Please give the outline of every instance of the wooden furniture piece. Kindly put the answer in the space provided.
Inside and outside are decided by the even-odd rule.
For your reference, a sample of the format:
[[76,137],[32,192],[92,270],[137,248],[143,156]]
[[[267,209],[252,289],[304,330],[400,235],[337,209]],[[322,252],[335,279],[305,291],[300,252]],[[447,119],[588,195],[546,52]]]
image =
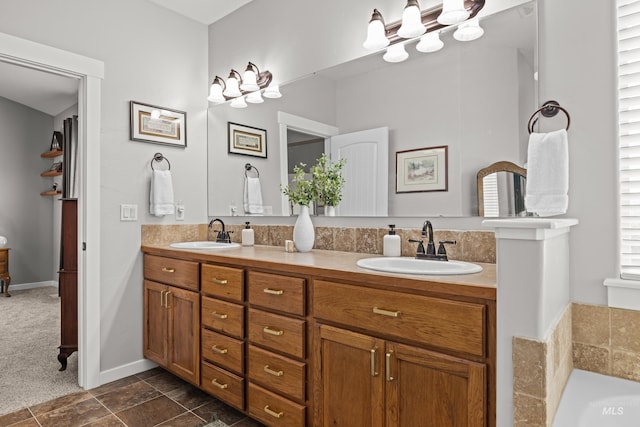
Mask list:
[[0,292],[4,293],[5,297],[9,297],[11,296],[8,291],[11,279],[9,271],[9,248],[0,248]]
[[337,253],[334,258],[328,253],[302,255],[298,265],[294,254],[288,254],[286,263],[275,261],[282,258],[282,248],[255,247],[221,255],[144,246],[144,356],[269,427],[344,427],[495,426],[495,283],[466,283],[463,275],[448,283],[446,277],[435,280],[363,272],[355,266],[355,254]]
[[78,316],[77,267],[78,258],[77,249],[78,245],[77,238],[77,199],[62,199],[61,253],[60,258],[59,283],[59,293],[61,300],[61,342],[59,348],[58,360],[61,364],[60,372],[67,368],[67,358],[78,349],[78,331],[77,320]]

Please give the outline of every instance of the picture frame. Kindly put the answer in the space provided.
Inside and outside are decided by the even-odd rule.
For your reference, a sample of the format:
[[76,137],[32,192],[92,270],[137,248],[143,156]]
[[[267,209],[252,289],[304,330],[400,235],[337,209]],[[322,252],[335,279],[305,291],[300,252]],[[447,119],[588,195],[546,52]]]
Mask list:
[[134,101],[130,101],[130,139],[136,141],[168,145],[185,148],[187,144],[186,112],[168,108],[138,102]]
[[433,191],[448,191],[448,146],[437,146],[417,149],[401,151],[396,152],[396,193],[430,192]]
[[267,134],[266,130],[240,124],[231,122],[228,122],[228,152],[231,153],[256,157],[267,158]]

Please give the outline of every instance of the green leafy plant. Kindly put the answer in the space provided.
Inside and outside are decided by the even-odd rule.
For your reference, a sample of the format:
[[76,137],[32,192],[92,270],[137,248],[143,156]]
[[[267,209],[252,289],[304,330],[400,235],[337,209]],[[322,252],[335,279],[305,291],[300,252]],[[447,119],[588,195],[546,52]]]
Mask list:
[[346,162],[344,158],[332,163],[326,153],[323,153],[311,170],[317,201],[324,203],[325,206],[337,206],[342,199],[342,192],[345,181],[342,175],[342,170]]
[[294,177],[292,181],[295,185],[280,186],[282,193],[286,195],[291,203],[303,206],[309,206],[309,204],[317,199],[317,195],[316,186],[313,180],[313,175],[310,180],[306,176],[305,168],[307,164],[301,163],[298,165],[294,166]]

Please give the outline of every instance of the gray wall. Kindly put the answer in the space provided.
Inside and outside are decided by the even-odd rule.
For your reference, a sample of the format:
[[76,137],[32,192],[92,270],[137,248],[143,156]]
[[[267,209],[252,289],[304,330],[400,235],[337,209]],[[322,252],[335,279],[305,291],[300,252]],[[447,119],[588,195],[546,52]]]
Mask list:
[[[175,198],[182,200],[186,208],[184,223],[204,223],[206,219],[206,116],[208,83],[207,72],[207,27],[144,0],[113,0],[106,2],[79,0],[6,0],[0,15],[0,31],[9,34],[97,59],[105,62],[105,77],[102,83],[101,110],[101,139],[89,144],[100,144],[101,166],[100,202],[101,206],[101,372],[142,360],[143,343],[142,326],[142,257],[140,251],[140,223],[171,224],[176,220],[172,215],[159,218],[148,215],[148,192],[151,160],[155,152],[162,152],[171,162]],[[129,100],[187,111],[187,148],[178,148],[129,140]],[[119,204],[138,204],[138,222],[119,222]]]
[[53,183],[53,178],[40,177],[40,173],[51,168],[52,160],[40,158],[40,154],[49,150],[53,129],[53,117],[2,97],[0,98],[0,184],[0,234],[7,237],[10,250],[10,271],[13,285],[54,280],[58,279],[52,270],[53,260],[52,244],[54,231],[53,214],[53,196],[40,196],[40,192],[50,189]]

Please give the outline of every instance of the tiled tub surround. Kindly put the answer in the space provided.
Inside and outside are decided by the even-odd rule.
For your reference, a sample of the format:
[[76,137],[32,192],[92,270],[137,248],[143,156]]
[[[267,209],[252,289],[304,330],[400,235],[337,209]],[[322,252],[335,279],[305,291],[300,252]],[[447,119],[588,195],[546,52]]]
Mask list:
[[[388,228],[326,227],[315,227],[315,249],[332,250],[376,254],[382,254],[382,239],[388,232]],[[496,259],[496,245],[493,231],[434,230],[434,241],[447,240],[457,240],[457,245],[447,245],[447,252],[450,259],[494,264]],[[142,245],[165,244],[182,241],[215,240],[215,233],[208,229],[207,224],[194,224],[190,225],[142,225]],[[293,226],[285,225],[253,225],[256,245],[284,246],[285,240],[291,240],[293,235]],[[421,239],[421,229],[400,228],[395,230],[401,238],[402,256],[414,256],[417,244],[408,242],[408,239]],[[243,224],[227,224],[226,228],[231,232],[231,241],[240,243]],[[215,224],[216,230],[220,224]]]
[[574,366],[572,358],[572,305],[569,304],[547,340],[541,341],[520,337],[513,337],[513,358],[514,426],[518,427],[551,426],[560,401],[563,389]]

